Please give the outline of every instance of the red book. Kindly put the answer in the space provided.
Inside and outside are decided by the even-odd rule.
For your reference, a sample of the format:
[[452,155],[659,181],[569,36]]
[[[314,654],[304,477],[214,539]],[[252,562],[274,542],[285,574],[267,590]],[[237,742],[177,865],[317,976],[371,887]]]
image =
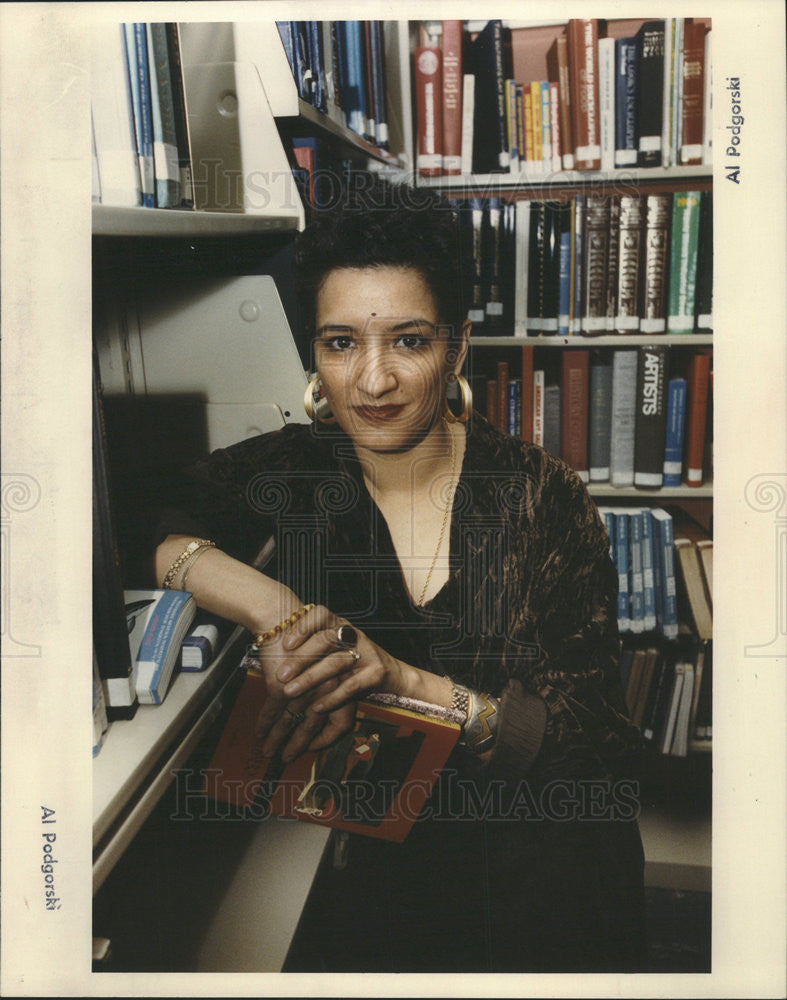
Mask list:
[[584,482],[589,481],[588,449],[589,351],[585,349],[566,349],[561,352],[561,458],[576,471]]
[[684,53],[683,58],[680,157],[680,164],[698,164],[702,163],[703,147],[704,62],[705,56],[705,27],[702,23],[686,22],[684,29]]
[[443,20],[442,25],[443,108],[443,155],[442,166],[444,175],[457,175],[461,173],[462,110],[462,94],[463,86],[462,63],[463,25],[462,20]]
[[248,671],[206,774],[204,789],[206,796],[241,809],[261,810],[268,801],[271,813],[388,840],[403,841],[422,809],[459,736],[460,727],[452,710],[408,700],[379,696],[358,702],[354,728],[323,751],[306,752],[284,767],[278,759],[262,757],[262,742],[254,736],[255,722],[266,697],[265,683],[261,675]]
[[508,412],[508,389],[510,373],[508,363],[504,361],[497,361],[497,368],[496,392],[497,404],[497,418],[496,425],[501,431],[508,432],[509,427]]
[[414,55],[417,123],[417,160],[416,164],[419,176],[433,177],[442,175],[443,134],[442,53],[440,48],[432,46],[416,47]]
[[533,381],[534,359],[532,346],[523,345],[522,349],[521,382],[522,403],[521,436],[523,441],[533,442]]
[[598,19],[569,19],[568,26],[569,72],[571,96],[572,130],[574,144],[575,168],[581,170],[599,170],[601,166],[598,68]]
[[687,407],[685,441],[685,456],[684,467],[686,471],[685,485],[699,488],[703,479],[703,462],[708,403],[710,367],[711,358],[709,353],[697,353],[691,359],[687,374]]
[[491,379],[486,381],[486,417],[489,423],[493,426],[497,426],[498,407],[497,396],[497,383],[495,379]]
[[565,33],[561,33],[555,40],[547,55],[548,81],[557,83],[559,94],[560,131],[562,170],[571,170],[575,169],[571,95],[568,53],[568,41]]
[[312,209],[315,207],[314,177],[315,172],[314,155],[314,151],[311,147],[303,146],[295,146],[293,150],[294,156],[298,166],[307,172],[308,178],[309,203]]

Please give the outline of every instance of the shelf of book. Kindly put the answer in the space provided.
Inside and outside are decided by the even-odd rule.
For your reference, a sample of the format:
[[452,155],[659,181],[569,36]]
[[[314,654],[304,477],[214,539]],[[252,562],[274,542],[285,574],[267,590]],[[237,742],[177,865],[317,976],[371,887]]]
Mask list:
[[177,767],[182,765],[218,711],[217,696],[239,661],[243,635],[238,631],[230,639],[210,666],[204,672],[178,673],[161,705],[141,705],[132,719],[111,722],[100,751],[93,761],[93,807],[94,893],[98,889],[172,780]]
[[694,333],[690,334],[628,334],[592,336],[573,335],[568,337],[560,336],[471,336],[469,344],[473,347],[511,347],[526,345],[538,348],[562,348],[569,347],[586,348],[609,347],[646,346],[654,344],[689,348],[713,345],[713,337],[712,333]]
[[315,130],[319,133],[332,138],[340,140],[343,145],[387,166],[398,168],[402,166],[401,161],[394,155],[374,145],[341,123],[315,108],[299,97],[297,116],[277,116],[276,120],[282,130],[295,134],[304,131],[314,135]]
[[488,193],[500,189],[518,189],[529,190],[600,187],[607,185],[611,187],[623,184],[640,187],[650,184],[660,185],[695,179],[712,179],[712,167],[708,164],[659,168],[622,168],[609,171],[564,171],[546,174],[538,172],[471,174],[435,177],[417,177],[417,184],[422,187],[472,190],[481,189]]
[[232,236],[256,233],[276,233],[293,232],[299,228],[299,215],[276,215],[236,212],[198,211],[117,206],[94,204],[92,208],[92,232],[98,236],[140,236],[163,237]]
[[592,482],[587,485],[590,496],[614,499],[629,499],[646,500],[677,499],[688,500],[701,498],[706,499],[713,496],[713,485],[711,481],[698,486],[683,485],[674,487],[663,487],[651,490],[633,487],[613,487],[607,482]]

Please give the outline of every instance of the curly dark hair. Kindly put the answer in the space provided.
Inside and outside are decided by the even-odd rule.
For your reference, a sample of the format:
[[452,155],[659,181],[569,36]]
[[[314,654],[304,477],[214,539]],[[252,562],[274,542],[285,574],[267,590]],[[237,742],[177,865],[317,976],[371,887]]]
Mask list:
[[457,337],[466,317],[472,270],[471,247],[465,235],[455,208],[435,192],[385,180],[378,175],[355,173],[335,205],[319,213],[298,237],[295,245],[294,266],[304,330],[307,337],[314,336],[317,294],[325,277],[335,269],[393,266],[414,268],[422,275],[434,296],[440,319]]

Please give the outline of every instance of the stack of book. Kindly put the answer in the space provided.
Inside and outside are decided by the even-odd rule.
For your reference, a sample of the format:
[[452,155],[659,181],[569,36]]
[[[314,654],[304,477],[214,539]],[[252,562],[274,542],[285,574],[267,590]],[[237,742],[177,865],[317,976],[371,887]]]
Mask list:
[[645,744],[660,754],[685,757],[692,747],[710,746],[712,738],[712,643],[695,640],[683,633],[678,643],[624,643],[621,655],[621,679],[631,720],[641,729]]
[[194,198],[188,126],[183,85],[178,25],[171,23],[143,23],[115,24],[98,22],[93,25],[91,43],[91,99],[93,150],[93,201],[107,205],[164,208],[193,208]]
[[585,482],[609,485],[615,489],[633,487],[652,490],[682,486],[699,487],[709,479],[711,471],[712,356],[710,350],[681,351],[657,343],[635,347],[600,349],[572,348],[550,353],[543,366],[532,345],[522,345],[519,371],[512,361],[498,360],[494,377],[472,379],[477,408],[485,408],[487,419],[501,430],[545,448],[571,465]]
[[196,616],[196,602],[191,594],[179,590],[124,590],[129,645],[134,669],[136,695],[140,704],[161,704],[166,697],[175,667],[180,663],[183,642]]
[[646,21],[632,37],[605,37],[605,22],[598,19],[570,19],[546,53],[547,79],[516,80],[513,72],[512,33],[501,20],[491,20],[473,36],[460,21],[423,22],[421,41],[415,52],[414,83],[419,141],[418,174],[427,177],[464,173],[523,172],[532,177],[563,171],[703,164],[711,162],[711,30],[702,22],[685,17]]
[[711,191],[677,191],[646,195],[577,195],[565,201],[518,200],[509,204],[496,197],[455,199],[451,202],[473,248],[474,275],[469,316],[474,325],[474,335],[585,336],[624,334],[688,334],[713,330],[713,208]]
[[382,150],[388,148],[388,123],[383,26],[381,21],[346,20],[342,21],[278,21],[277,25],[300,98],[344,125]]

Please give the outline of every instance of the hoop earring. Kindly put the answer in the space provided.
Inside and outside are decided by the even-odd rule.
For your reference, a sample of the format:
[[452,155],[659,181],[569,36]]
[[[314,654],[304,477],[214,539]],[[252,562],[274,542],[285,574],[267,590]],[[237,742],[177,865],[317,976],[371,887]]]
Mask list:
[[446,398],[444,400],[444,417],[450,423],[466,423],[471,415],[473,404],[473,397],[471,388],[466,378],[460,374],[456,374],[454,378],[460,390],[462,406],[459,413],[455,414],[451,409]]
[[322,384],[319,374],[315,374],[309,381],[305,390],[303,400],[305,412],[311,421],[318,421],[325,424],[335,423],[336,419],[333,415],[326,397],[322,395]]

